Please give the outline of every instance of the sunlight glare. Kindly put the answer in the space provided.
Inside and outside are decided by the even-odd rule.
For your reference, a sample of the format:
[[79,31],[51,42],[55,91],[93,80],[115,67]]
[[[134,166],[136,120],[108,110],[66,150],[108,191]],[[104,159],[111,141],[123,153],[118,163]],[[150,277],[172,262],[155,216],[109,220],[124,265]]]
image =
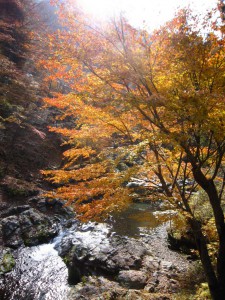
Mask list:
[[198,13],[204,12],[208,9],[210,9],[216,6],[217,0],[199,0],[195,1],[191,0],[137,0],[77,0],[79,6],[87,13],[98,19],[103,21],[120,14],[122,12],[124,16],[128,19],[131,24],[136,27],[143,27],[144,24],[152,28],[156,28],[172,18],[173,18],[175,11],[180,8],[189,6]]
[[113,1],[101,0],[79,0],[78,2],[81,7],[88,13],[98,18],[106,19],[106,18],[110,17],[115,13],[118,11],[119,5],[115,2],[119,2],[117,0]]

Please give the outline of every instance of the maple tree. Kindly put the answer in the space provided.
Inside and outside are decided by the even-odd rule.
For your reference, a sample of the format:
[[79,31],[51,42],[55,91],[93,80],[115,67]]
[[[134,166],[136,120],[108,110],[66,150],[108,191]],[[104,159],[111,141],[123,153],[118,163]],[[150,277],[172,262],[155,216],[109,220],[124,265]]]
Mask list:
[[[224,115],[225,113],[224,88],[225,55],[223,21],[215,21],[216,10],[201,21],[188,10],[181,10],[175,18],[153,33],[135,29],[122,17],[101,27],[92,24],[81,12],[69,7],[69,3],[60,5],[60,18],[64,27],[49,37],[49,58],[39,62],[49,71],[49,76],[46,80],[62,80],[72,91],[67,94],[54,93],[54,97],[45,98],[46,105],[57,107],[59,111],[58,125],[49,129],[62,135],[69,150],[65,151],[65,165],[59,170],[49,170],[43,172],[50,180],[60,186],[48,197],[59,197],[67,200],[69,204],[74,205],[79,217],[84,220],[95,218],[125,206],[131,197],[127,183],[134,174],[147,179],[149,183],[147,188],[153,192],[160,186],[162,191],[160,197],[166,199],[184,215],[191,227],[213,299],[221,299],[221,295],[225,295],[225,230],[223,206],[223,195],[225,183],[224,155],[225,149]],[[195,211],[198,201],[193,204],[193,195],[201,191],[205,192],[205,202],[210,202],[212,213],[210,219],[206,220]],[[216,264],[212,261],[207,244],[207,232],[203,229],[207,222],[214,225],[217,238]],[[119,168],[121,161],[125,162],[125,168]],[[70,127],[62,126],[68,121]]]

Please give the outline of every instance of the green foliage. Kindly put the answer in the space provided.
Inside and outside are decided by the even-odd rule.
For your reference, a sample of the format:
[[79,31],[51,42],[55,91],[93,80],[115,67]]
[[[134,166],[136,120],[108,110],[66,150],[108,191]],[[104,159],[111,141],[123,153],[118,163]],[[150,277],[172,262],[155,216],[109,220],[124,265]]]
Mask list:
[[205,223],[213,216],[213,211],[208,199],[206,192],[203,190],[199,190],[197,193],[193,194],[190,201],[190,205],[195,216],[200,222]]
[[208,284],[206,283],[202,283],[197,289],[195,297],[192,299],[197,300],[202,300],[202,299],[206,300],[208,299],[212,299],[210,293],[208,286]]

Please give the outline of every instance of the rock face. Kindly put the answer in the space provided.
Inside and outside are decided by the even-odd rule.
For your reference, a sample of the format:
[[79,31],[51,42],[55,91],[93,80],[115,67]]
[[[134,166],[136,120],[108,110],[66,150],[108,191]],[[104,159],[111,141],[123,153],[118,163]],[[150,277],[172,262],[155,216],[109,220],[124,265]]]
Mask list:
[[[61,153],[62,151],[59,144],[60,142],[58,138],[47,131],[47,121],[43,120],[43,112],[38,106],[29,113],[35,118],[33,120],[29,120],[22,126],[13,123],[7,124],[4,130],[0,129],[0,136],[1,140],[0,151],[1,156],[0,161],[1,172],[0,177],[4,178],[6,175],[12,176],[18,179],[24,179],[31,183],[37,178],[40,178],[39,170],[53,167],[59,165],[61,160]],[[42,124],[36,124],[35,121],[38,122],[38,118],[42,118]],[[39,109],[42,113],[42,115],[40,115]],[[31,124],[31,122],[35,123]]]
[[27,205],[23,205],[25,206],[16,207],[9,210],[7,216],[1,220],[1,228],[4,246],[10,247],[15,249],[21,246],[21,245],[32,246],[42,243],[48,242],[51,239],[58,233],[58,229],[52,220],[48,217],[42,214],[35,209],[31,208]]
[[[165,295],[177,292],[180,287],[180,281],[187,269],[187,265],[174,254],[168,248],[164,249],[157,249],[157,244],[160,239],[160,233],[149,235],[140,239],[129,238],[118,236],[111,232],[109,227],[104,224],[98,224],[91,223],[84,225],[78,225],[74,232],[73,230],[63,238],[57,249],[68,267],[69,279],[69,284],[75,284],[75,290],[78,296],[73,299],[82,299],[81,294],[88,299],[99,299],[89,296],[98,293],[102,294],[109,289],[109,285],[113,285],[114,292],[117,293],[117,298],[105,298],[108,299],[126,299],[129,290],[142,290],[143,295],[137,292],[139,296],[127,299],[170,299]],[[165,297],[158,296],[154,298],[148,297],[148,293],[156,295],[160,293],[164,293]],[[101,286],[100,292],[98,289],[99,281],[101,281]],[[156,244],[156,248],[152,247],[151,243]],[[168,255],[168,261],[165,259]],[[164,250],[168,252],[164,254]],[[120,294],[124,296],[119,297]]]
[[98,274],[102,274],[110,276],[114,276],[118,274],[120,270],[139,269],[141,266],[143,256],[146,254],[146,248],[140,243],[135,243],[130,239],[114,236],[110,236],[110,228],[102,224],[91,224],[89,223],[78,228],[76,232],[64,238],[59,248],[59,254],[64,258],[69,270],[69,280],[72,284],[79,282],[84,275]]

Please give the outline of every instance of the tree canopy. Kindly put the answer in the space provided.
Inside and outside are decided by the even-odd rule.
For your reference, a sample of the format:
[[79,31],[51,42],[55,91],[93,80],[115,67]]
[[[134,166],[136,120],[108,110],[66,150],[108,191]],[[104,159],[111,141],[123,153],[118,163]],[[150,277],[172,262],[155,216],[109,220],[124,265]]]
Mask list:
[[[225,230],[223,206],[223,194],[225,183],[225,167],[224,163],[225,143],[224,118],[225,110],[225,52],[223,18],[219,18],[216,11],[211,12],[202,21],[189,10],[180,10],[173,19],[158,30],[151,33],[133,28],[122,16],[101,27],[89,23],[88,18],[69,4],[60,6],[59,15],[63,27],[49,37],[48,59],[39,62],[46,70],[47,80],[61,82],[68,87],[69,93],[52,93],[51,97],[45,99],[46,104],[57,108],[59,112],[57,126],[49,129],[61,134],[68,148],[64,153],[65,163],[61,169],[43,171],[50,180],[60,186],[49,196],[62,198],[74,205],[79,217],[84,220],[98,218],[107,213],[125,206],[129,200],[131,192],[127,183],[133,175],[148,180],[148,189],[154,193],[160,184],[162,191],[158,197],[166,199],[186,217],[191,226],[213,299],[221,299],[219,295],[225,295]],[[207,238],[203,228],[204,222],[212,222],[215,226],[218,244],[216,256],[217,262],[215,269],[207,247]],[[197,203],[193,204],[193,196],[202,191],[206,194],[204,201],[210,204],[212,210],[211,219],[205,220],[196,211]],[[121,169],[121,161],[127,165]]]

